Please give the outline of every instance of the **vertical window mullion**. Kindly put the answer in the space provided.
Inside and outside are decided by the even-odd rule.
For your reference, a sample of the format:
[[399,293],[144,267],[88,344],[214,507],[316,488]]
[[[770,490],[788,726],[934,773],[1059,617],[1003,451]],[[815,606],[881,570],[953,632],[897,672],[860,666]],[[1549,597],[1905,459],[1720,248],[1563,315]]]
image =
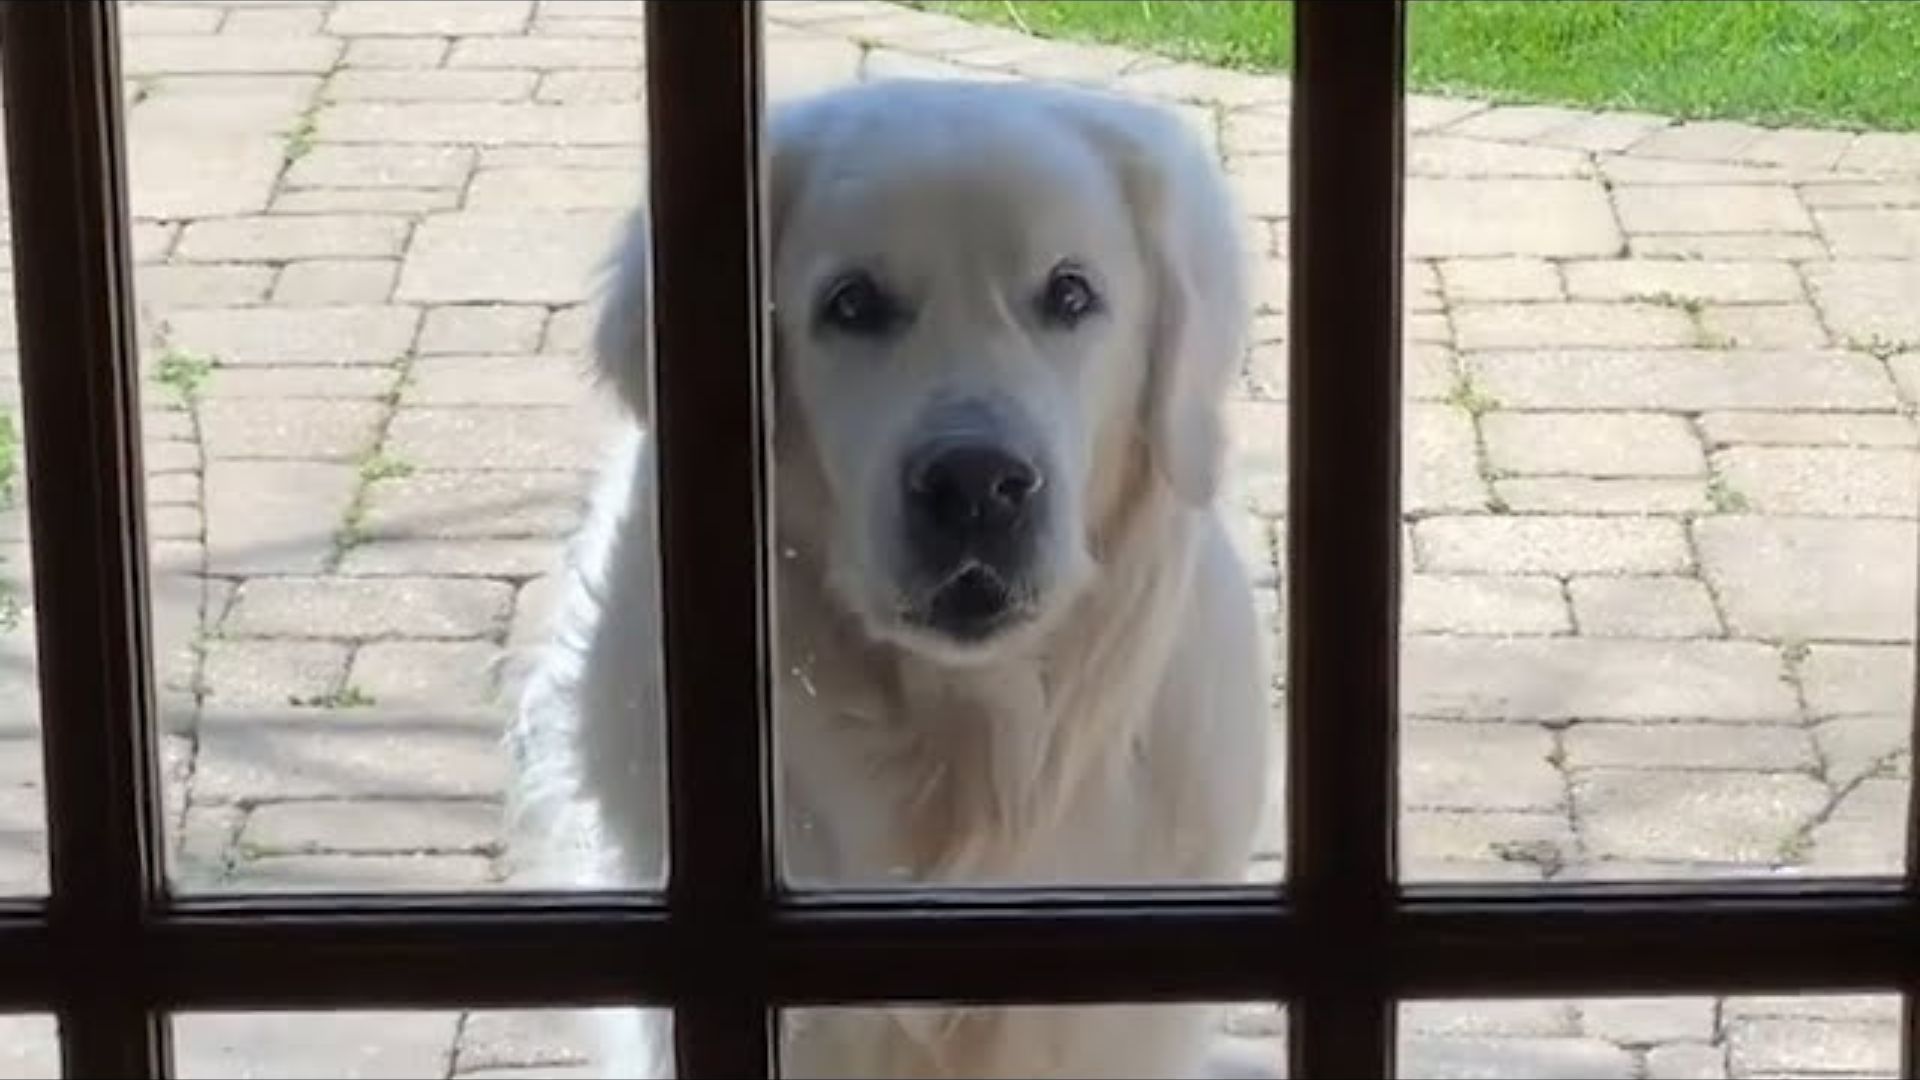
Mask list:
[[766,308],[763,301],[760,201],[762,112],[760,14],[757,2],[648,5],[647,20],[658,462],[671,830],[669,904],[677,936],[692,953],[694,968],[715,973],[676,1004],[676,1039],[682,1077],[770,1076],[773,1046],[765,976],[773,881],[766,825],[768,684],[765,393]]
[[1294,5],[1296,55],[1292,140],[1290,423],[1289,606],[1289,884],[1309,938],[1331,943],[1342,964],[1310,975],[1290,1026],[1294,1077],[1391,1076],[1394,1004],[1389,995],[1384,933],[1393,904],[1400,527],[1400,297],[1404,12],[1401,0],[1362,3],[1304,0]]
[[138,362],[124,163],[124,125],[116,11],[112,4],[8,4],[4,12],[3,68],[22,389],[49,811],[50,919],[60,980],[62,1063],[68,1076],[164,1076],[170,1067],[164,1021],[144,999],[142,928],[164,889],[143,514]]

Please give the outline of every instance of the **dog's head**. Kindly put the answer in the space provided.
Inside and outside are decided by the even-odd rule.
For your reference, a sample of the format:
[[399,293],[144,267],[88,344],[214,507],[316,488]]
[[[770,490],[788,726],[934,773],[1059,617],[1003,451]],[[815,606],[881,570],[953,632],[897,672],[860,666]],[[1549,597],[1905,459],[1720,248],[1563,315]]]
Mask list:
[[[1030,86],[897,82],[841,90],[782,110],[770,125],[772,274],[780,397],[777,421],[784,538],[817,552],[831,592],[878,637],[953,663],[986,657],[1038,631],[1092,579],[1103,518],[1118,512],[1138,463],[1193,505],[1211,500],[1222,467],[1222,398],[1242,350],[1246,303],[1234,214],[1212,159],[1168,114],[1101,96]],[[636,403],[642,401],[644,277],[630,267],[601,328],[600,353]]]

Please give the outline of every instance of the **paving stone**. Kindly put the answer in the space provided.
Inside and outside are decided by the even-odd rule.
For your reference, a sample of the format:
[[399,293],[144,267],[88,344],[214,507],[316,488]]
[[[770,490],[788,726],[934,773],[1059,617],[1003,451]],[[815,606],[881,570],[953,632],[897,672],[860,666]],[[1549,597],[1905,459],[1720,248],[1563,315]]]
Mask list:
[[414,308],[383,306],[339,306],[301,309],[259,308],[202,309],[178,312],[170,318],[171,343],[184,350],[211,357],[226,365],[378,364],[394,362],[408,353],[419,317]]
[[1642,1045],[1683,1041],[1711,1042],[1716,1036],[1717,1003],[1709,997],[1643,997],[1639,998],[1599,998],[1583,1000],[1577,1006],[1580,1027],[1586,1034],[1623,1045]]
[[1845,639],[1910,640],[1914,629],[1915,542],[1913,522],[1800,518],[1725,517],[1700,520],[1694,530],[1707,578],[1715,588],[1734,634],[1793,640]]
[[1680,1043],[1656,1046],[1649,1049],[1644,1059],[1645,1077],[1649,1080],[1723,1080],[1727,1075],[1725,1050],[1718,1046],[1694,1043]]
[[[1398,1026],[1403,1031],[1425,1035],[1466,1036],[1566,1036],[1576,1034],[1577,1016],[1570,1002],[1536,999],[1485,999],[1458,1001],[1405,1001],[1399,1005]],[[1530,820],[1532,816],[1506,815],[1482,815],[1492,820]],[[1451,814],[1445,817],[1464,819],[1474,815]]]
[[373,400],[383,398],[393,390],[398,375],[393,369],[376,367],[331,368],[319,367],[280,367],[262,366],[243,368],[228,366],[214,369],[201,389],[202,400],[276,399],[298,400],[353,399]]
[[156,265],[140,267],[136,273],[135,284],[137,299],[143,308],[155,311],[168,311],[189,307],[220,307],[252,304],[265,299],[273,279],[272,268],[256,265]]
[[274,801],[293,799],[459,799],[496,797],[505,780],[504,755],[498,746],[500,721],[494,713],[441,710],[425,713],[379,709],[208,709],[200,722],[200,749],[194,776],[195,799],[211,802]]
[[395,540],[494,538],[558,538],[574,530],[581,516],[586,490],[582,476],[569,472],[528,470],[524,471],[473,473],[464,472],[420,473],[370,484],[363,529],[372,538]]
[[1721,632],[1718,618],[1705,587],[1697,579],[1682,577],[1595,577],[1573,579],[1568,585],[1580,633],[1593,636],[1660,638],[1713,636]]
[[278,802],[256,807],[248,817],[240,841],[254,854],[455,852],[484,854],[497,844],[503,809],[490,801],[450,801],[379,800]]
[[1577,475],[1599,477],[1701,475],[1707,470],[1702,449],[1686,421],[1672,414],[1638,413],[1600,414],[1496,411],[1482,417],[1481,428],[1491,467],[1506,472],[1541,475]]
[[1820,230],[1837,258],[1891,258],[1909,260],[1920,258],[1920,209],[1900,208],[1833,208],[1814,211]]
[[459,203],[459,192],[443,189],[359,188],[284,190],[276,195],[269,209],[270,213],[292,215],[384,214],[422,215],[454,209]]
[[1623,226],[1630,233],[1708,233],[1811,232],[1814,224],[1790,186],[1705,185],[1659,186],[1624,185],[1615,187],[1612,194]]
[[416,352],[423,356],[450,354],[471,355],[501,353],[518,354],[530,353],[538,348],[548,313],[544,307],[495,304],[473,304],[429,308],[426,312]]
[[1907,416],[1891,414],[1711,412],[1699,416],[1699,423],[1710,448],[1734,445],[1889,447],[1912,448],[1920,445],[1920,429]]
[[1525,574],[1620,573],[1680,572],[1687,569],[1691,560],[1681,527],[1671,521],[1594,517],[1457,516],[1429,518],[1414,525],[1415,541],[1425,567],[1440,572]]
[[1510,409],[1619,409],[1689,411],[1716,409],[1773,409],[1777,410],[1892,409],[1898,403],[1881,368],[1871,357],[1835,351],[1735,351],[1677,350],[1661,351],[1570,350],[1473,354],[1466,363],[1478,386]]
[[642,72],[600,69],[576,71],[552,71],[541,74],[539,85],[534,95],[538,101],[561,103],[594,102],[637,102],[643,97],[644,81]]
[[1642,113],[1604,112],[1588,115],[1583,119],[1536,136],[1533,141],[1543,145],[1561,146],[1596,153],[1616,153],[1627,150],[1657,131],[1672,124],[1669,118]]
[[345,553],[337,572],[346,576],[377,577],[412,576],[530,578],[553,570],[558,560],[554,546],[549,540],[509,539],[427,540],[378,540],[357,545]]
[[1249,512],[1242,511],[1227,513],[1227,528],[1237,554],[1251,581],[1258,586],[1272,587],[1276,582],[1275,523],[1271,520]]
[[168,218],[256,213],[266,208],[285,156],[281,139],[267,135],[223,133],[199,134],[150,130],[139,124],[127,139],[128,173],[133,180],[128,196],[130,214],[139,219]]
[[1920,294],[1920,260],[1876,260],[1815,263],[1804,268],[1808,285],[1829,326],[1839,338],[1863,342],[1880,341],[1910,343],[1920,342],[1920,305],[1912,304],[1911,298]]
[[1589,118],[1593,114],[1561,107],[1533,105],[1496,105],[1450,126],[1449,133],[1482,139],[1521,142],[1536,140],[1557,130],[1571,126]]
[[644,121],[630,103],[547,104],[484,102],[340,102],[320,113],[317,138],[323,143],[368,143],[494,146],[639,145]]
[[1571,632],[1572,627],[1558,580],[1549,577],[1415,574],[1406,580],[1403,595],[1403,617],[1408,633],[1525,634],[1555,634]]
[[[1228,404],[1228,457],[1240,486],[1240,494],[1245,505],[1263,517],[1281,517],[1287,513],[1288,457],[1288,410],[1282,403],[1234,401]],[[1416,460],[1415,455],[1408,454],[1409,462]]]
[[601,391],[586,364],[553,355],[503,356],[440,356],[421,359],[412,366],[405,401],[410,405],[490,405],[503,406],[582,405]]
[[1419,258],[1530,255],[1568,257],[1618,255],[1624,242],[1602,188],[1594,181],[1569,179],[1483,180],[1413,178],[1408,181],[1405,242],[1408,255]]
[[[1403,809],[1401,816],[1401,878],[1406,880],[1449,881],[1511,880],[1517,870],[1534,879],[1576,857],[1577,844],[1563,808],[1545,812]],[[1463,1033],[1527,1034],[1532,1032],[1572,1034],[1570,1017],[1562,1007],[1543,1002],[1474,1002],[1446,1005],[1447,1023],[1434,1016],[1411,1030]],[[1505,1015],[1500,1005],[1519,1010],[1534,1023]],[[1535,1015],[1545,1009],[1553,1021]],[[1477,732],[1468,741],[1471,746],[1479,737]],[[1411,1022],[1403,1011],[1403,1022]]]
[[[632,39],[600,37],[564,37],[548,36],[465,36],[456,39],[445,65],[452,70],[464,68],[526,70],[583,69],[597,68],[630,69],[638,65],[644,53]],[[830,42],[845,49],[857,60],[858,50],[851,42]],[[850,81],[854,70],[850,63],[846,75]]]
[[1633,258],[1598,261],[1589,260],[1569,261],[1562,266],[1569,296],[1576,300],[1622,301],[1657,297],[1731,304],[1795,302],[1803,298],[1800,282],[1792,266],[1777,262],[1754,260],[1685,260]]
[[366,215],[304,215],[296,218],[270,216],[232,218],[189,222],[176,247],[176,258],[186,261],[283,261],[311,258],[383,258],[399,256],[406,240],[407,222],[399,217]]
[[473,212],[427,219],[415,233],[396,296],[404,300],[433,303],[498,302],[565,304],[589,300],[599,266],[616,239],[620,215],[612,212],[578,211],[570,212]]
[[1909,449],[1825,447],[1774,447],[1750,446],[1721,450],[1714,455],[1716,468],[1730,489],[1740,492],[1757,512],[1796,515],[1860,517],[1913,517],[1920,508],[1920,458]]
[[474,162],[474,150],[464,147],[395,145],[318,145],[287,168],[286,182],[293,187],[349,188],[457,188],[464,185]]
[[128,35],[123,50],[122,73],[129,78],[171,74],[243,73],[326,73],[334,66],[342,50],[340,41],[319,35],[277,37],[252,40],[241,47],[216,35]]
[[229,12],[220,29],[222,34],[240,37],[278,37],[312,35],[321,30],[325,12],[315,8],[290,8],[283,10],[259,8],[248,9],[244,8]]
[[1888,875],[1900,873],[1905,861],[1905,822],[1910,780],[1901,779],[1867,778],[1842,796],[1830,813],[1809,832],[1805,865],[1809,871],[1827,875]]
[[1902,713],[1877,716],[1855,716],[1826,720],[1813,727],[1813,734],[1824,768],[1823,774],[1830,784],[1845,786],[1869,775],[1911,781],[1912,753],[1908,745],[1911,726],[1911,708]]
[[1452,259],[1440,263],[1440,273],[1447,297],[1454,303],[1559,300],[1563,295],[1561,277],[1554,264],[1544,259],[1524,257]]
[[162,6],[147,4],[128,4],[119,16],[120,32],[126,36],[172,36],[192,34],[210,34],[217,31],[225,13],[216,8],[200,7]]
[[149,536],[155,539],[177,539],[196,540],[202,535],[203,525],[198,507],[188,506],[151,506],[146,516]]
[[1415,1037],[1403,1040],[1400,1069],[1401,1075],[1436,1080],[1574,1080],[1610,1080],[1635,1076],[1633,1059],[1627,1052],[1601,1040],[1580,1038],[1461,1038]]
[[1886,364],[1896,383],[1905,402],[1910,403],[1920,403],[1920,352],[1910,351],[1888,357]]
[[1593,171],[1585,154],[1570,150],[1496,142],[1479,139],[1428,135],[1415,137],[1410,144],[1405,168],[1409,177],[1574,177],[1590,175]]
[[475,211],[629,210],[642,199],[642,175],[629,171],[528,167],[482,169],[473,179],[466,197],[466,207]]
[[205,642],[204,678],[207,702],[213,706],[269,705],[281,706],[326,698],[344,684],[349,656],[347,646],[330,642],[265,641],[215,638]]
[[386,435],[389,452],[424,470],[502,470],[591,469],[599,464],[608,430],[603,424],[587,422],[581,409],[554,407],[401,408],[392,418]]
[[377,439],[384,408],[379,403],[362,401],[290,401],[221,399],[203,402],[200,411],[204,448],[209,460],[271,459],[317,461],[352,461],[369,450]]
[[389,37],[362,37],[349,40],[341,64],[342,69],[368,68],[375,69],[409,69],[438,67],[451,47],[447,39],[435,36],[393,36]]
[[496,704],[495,668],[500,650],[489,641],[417,642],[369,642],[355,653],[349,682],[386,706],[480,706]]
[[1574,775],[1572,786],[1576,818],[1588,851],[1597,857],[1767,863],[1779,860],[1789,839],[1824,809],[1828,796],[1826,786],[1804,775],[1776,772],[1720,772],[1592,769]]
[[1575,770],[1598,769],[1749,771],[1758,770],[1812,772],[1818,765],[1813,742],[1804,730],[1793,726],[1706,724],[1582,724],[1576,724],[1563,735],[1568,767]]
[[357,305],[382,303],[389,298],[396,275],[396,263],[384,260],[310,260],[290,264],[283,270],[274,290],[274,302],[291,306]]
[[1725,1021],[1760,1018],[1777,1018],[1890,1024],[1899,1023],[1901,1005],[1899,997],[1893,994],[1858,994],[1811,993],[1791,995],[1770,995],[1756,994],[1729,996],[1721,1002]]
[[462,1075],[476,1074],[477,1070],[497,1070],[573,1063],[583,1060],[578,1047],[582,1040],[574,1015],[556,1010],[533,1009],[477,1011],[469,1014],[462,1031],[455,1068]]
[[1717,348],[1755,348],[1768,349],[1821,348],[1829,345],[1827,332],[1809,304],[1740,305],[1736,306],[1707,305],[1699,313],[1700,330],[1704,341]]
[[1464,410],[1447,405],[1411,405],[1406,410],[1403,430],[1406,441],[1403,478],[1403,499],[1408,509],[1421,512],[1480,509],[1485,506],[1488,493],[1478,471],[1476,439],[1472,419]]
[[209,572],[220,575],[272,573],[316,573],[323,569],[332,553],[335,535],[358,484],[357,470],[349,466],[301,462],[213,461],[206,469],[207,561]]
[[254,578],[242,585],[226,625],[230,633],[271,637],[339,637],[372,638],[400,637],[455,638],[492,634],[505,627],[512,591],[504,584],[481,580]]
[[1895,1030],[1877,1025],[1837,1022],[1781,1020],[1739,1020],[1728,1025],[1727,1037],[1733,1069],[1740,1075],[1795,1073],[1849,1074],[1896,1073],[1899,1069],[1899,1037]]
[[0,1072],[11,1077],[54,1077],[60,1075],[60,1054],[58,1025],[54,1017],[29,1014],[0,1016]]
[[554,311],[548,321],[540,349],[542,353],[584,354],[589,350],[597,314],[594,304],[581,303]]
[[199,504],[200,499],[200,487],[198,475],[190,473],[170,473],[144,479],[147,504],[155,506]]
[[1818,642],[1809,645],[1798,667],[1809,713],[1817,717],[1856,714],[1902,713],[1911,710],[1913,687],[1913,661],[1911,648],[1894,645],[1855,645]]
[[1687,480],[1631,478],[1599,479],[1580,477],[1519,477],[1496,480],[1493,486],[1498,499],[1514,512],[1523,514],[1580,515],[1675,515],[1705,512],[1711,508],[1704,478]]
[[1783,165],[1811,171],[1832,169],[1854,140],[1854,133],[1842,131],[1799,129],[1774,129],[1765,131],[1756,139],[1742,148],[1738,155],[1741,160]]
[[1834,182],[1804,184],[1801,189],[1803,203],[1811,209],[1827,207],[1920,207],[1920,182],[1879,179],[1864,180],[1850,179]]
[[531,71],[377,70],[338,71],[328,82],[325,95],[331,101],[371,100],[396,101],[523,101],[531,97],[538,76]]
[[1450,312],[1458,345],[1464,350],[1513,349],[1544,347],[1686,347],[1698,343],[1698,331],[1688,313],[1675,307],[1648,303],[1595,304],[1570,302],[1513,304],[1459,304]]
[[343,0],[334,7],[326,26],[330,33],[343,35],[460,35],[521,32],[531,17],[533,6],[531,0],[467,0],[423,5],[406,0]]
[[1551,760],[1555,743],[1549,730],[1534,725],[1461,723],[1409,720],[1402,725],[1400,756],[1402,803],[1409,808],[1465,810],[1552,811],[1565,805],[1565,786]]
[[1712,120],[1702,121],[1684,121],[1653,134],[1636,146],[1634,152],[1642,156],[1711,161],[1733,158],[1764,134],[1763,129],[1749,124]]
[[471,855],[334,855],[273,856],[243,862],[234,866],[228,887],[240,890],[264,892],[367,892],[417,890],[452,891],[485,888],[495,883],[489,858]]
[[1402,675],[1408,715],[1470,719],[1565,720],[1667,720],[1676,718],[1734,721],[1789,722],[1797,718],[1797,704],[1775,649],[1757,643],[1724,641],[1650,641],[1586,638],[1475,638],[1408,635],[1402,643]]
[[1637,235],[1629,239],[1629,250],[1634,257],[1656,259],[1744,260],[1767,259],[1786,261],[1804,261],[1828,258],[1826,244],[1815,234],[1765,233],[1761,234],[1671,234]]

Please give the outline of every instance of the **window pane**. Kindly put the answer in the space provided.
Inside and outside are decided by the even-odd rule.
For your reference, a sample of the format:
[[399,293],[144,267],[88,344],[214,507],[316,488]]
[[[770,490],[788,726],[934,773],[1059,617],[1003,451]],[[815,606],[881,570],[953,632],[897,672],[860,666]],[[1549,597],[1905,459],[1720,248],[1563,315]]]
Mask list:
[[1790,1076],[1892,1077],[1898,1074],[1899,1004],[1897,996],[1809,996],[1676,997],[1425,1002],[1402,1005],[1398,1075],[1409,1078],[1472,1077],[1562,1077],[1731,1078]]
[[[1786,69],[1760,79],[1720,69],[1715,38],[1731,27],[1690,6],[1649,8],[1625,19],[1623,6],[1551,2],[1520,6],[1424,5],[1411,10],[1407,222],[1410,294],[1431,296],[1408,326],[1409,565],[1404,602],[1403,874],[1415,879],[1593,879],[1898,873],[1904,852],[1920,466],[1912,345],[1920,328],[1882,287],[1915,270],[1910,185],[1895,162],[1857,149],[1908,136],[1854,136],[1848,101],[1813,92]],[[1750,14],[1809,58],[1837,47],[1821,10],[1785,4]],[[1497,105],[1440,92],[1445,85],[1477,84],[1533,104]],[[1707,83],[1728,89],[1694,112],[1725,113],[1686,123],[1669,118]],[[1633,78],[1563,79],[1561,71],[1601,71],[1637,55]],[[1547,62],[1535,51],[1549,39],[1574,51]]]
[[[1290,13],[1282,5],[920,5],[920,11],[796,3],[768,9],[771,82],[777,109],[816,89],[842,94],[779,129],[770,151],[787,188],[774,199],[774,303],[780,345],[776,495],[778,823],[785,872],[799,885],[1236,882],[1281,874],[1281,602],[1278,570],[1286,507],[1286,248]],[[1113,137],[1138,157],[1089,136],[1085,109],[1050,119],[1030,99],[1036,85],[1102,90],[1126,106]],[[867,93],[888,119],[846,126],[830,118],[861,111],[853,84],[898,76],[987,83],[1002,97],[981,108],[927,87]],[[1205,46],[1224,67],[1172,61],[1174,39]],[[1173,281],[1198,281],[1185,322],[1172,316]],[[1214,427],[1224,431],[1225,463],[1215,475],[1208,456]],[[1158,209],[1128,199],[1143,184],[1167,193]],[[828,181],[847,161],[863,163],[858,184]],[[1246,275],[1243,299],[1221,281],[1237,267]]]
[[556,1010],[207,1013],[180,1014],[173,1019],[177,1075],[200,1080],[242,1076],[399,1078],[406,1077],[585,1077],[597,1075],[586,1063],[599,1013]]
[[[638,849],[620,867],[576,865],[573,848],[592,826],[577,784],[597,760],[564,737],[577,706],[568,670],[583,646],[555,642],[554,611],[578,612],[589,591],[567,568],[567,538],[579,527],[597,469],[614,459],[625,417],[587,363],[599,271],[644,180],[641,15],[637,4],[552,5],[521,1],[479,4],[292,3],[250,7],[135,5],[126,11],[130,168],[144,365],[157,662],[170,763],[167,785],[176,884],[186,890],[484,888],[505,882],[567,885],[658,880],[658,859]],[[652,606],[637,602],[616,616],[639,625],[613,663],[641,689],[653,684]],[[558,851],[506,849],[506,796],[520,777],[531,792],[528,833],[556,839]],[[620,703],[645,763],[658,765],[656,711],[635,697]],[[526,735],[502,744],[526,692]]]
[[58,1043],[58,1025],[51,1016],[29,1015],[0,1015],[0,1080],[52,1080],[60,1075],[60,1057]]
[[846,1007],[790,1009],[781,1014],[783,1077],[1028,1076],[1084,1077],[1146,1075],[1238,1077],[1282,1077],[1286,1070],[1286,1012],[1270,1003],[1191,1003],[1172,1007],[1112,1004],[1084,1006],[1022,1006],[998,1009],[950,1009],[933,1006]]
[[5,151],[0,148],[0,242],[5,247],[0,256],[0,896],[43,892],[47,889],[40,724],[24,448],[24,436],[17,342],[11,231],[4,173]]

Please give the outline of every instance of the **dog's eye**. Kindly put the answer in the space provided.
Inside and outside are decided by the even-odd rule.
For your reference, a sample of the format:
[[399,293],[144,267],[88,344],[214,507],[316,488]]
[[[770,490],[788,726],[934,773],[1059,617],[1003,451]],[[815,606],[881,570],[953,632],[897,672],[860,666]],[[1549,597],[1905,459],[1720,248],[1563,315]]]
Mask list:
[[837,279],[826,291],[818,313],[818,321],[823,325],[847,333],[869,335],[885,333],[901,320],[901,307],[868,274],[856,272]]
[[1099,311],[1101,306],[1100,297],[1082,271],[1070,265],[1063,265],[1052,272],[1040,299],[1041,314],[1047,321],[1069,328],[1077,325],[1087,317]]

